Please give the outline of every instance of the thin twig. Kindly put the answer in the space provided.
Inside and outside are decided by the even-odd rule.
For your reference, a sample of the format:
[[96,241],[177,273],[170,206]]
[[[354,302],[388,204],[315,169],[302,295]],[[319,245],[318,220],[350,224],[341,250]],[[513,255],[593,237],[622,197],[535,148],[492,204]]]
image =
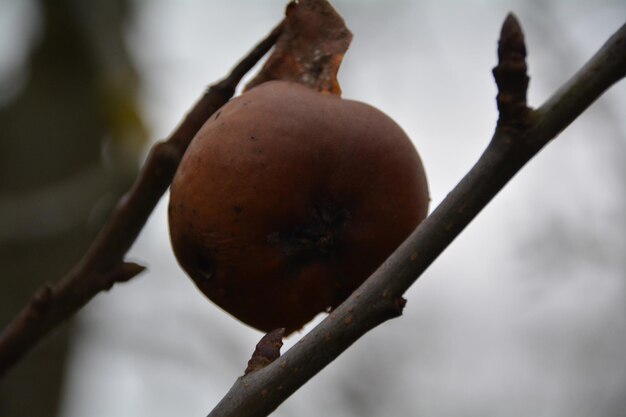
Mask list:
[[275,43],[282,29],[282,22],[242,60],[226,78],[210,87],[194,106],[167,140],[154,145],[135,183],[128,193],[121,198],[109,219],[88,251],[74,268],[56,285],[47,284],[38,290],[28,303],[0,335],[0,378],[42,338],[58,325],[73,315],[101,291],[110,289],[115,283],[127,281],[145,269],[140,265],[124,262],[125,255],[137,237],[158,202],[170,184],[180,161],[189,143],[207,119],[233,96],[236,88],[242,78]]
[[[529,111],[525,106],[515,106],[529,113],[528,125],[520,129],[499,125],[489,145],[476,164],[438,207],[361,287],[323,321],[281,357],[263,368],[239,378],[209,416],[247,417],[268,415],[294,392],[368,331],[385,321],[400,314],[403,304],[401,297],[426,269],[500,190],[536,153],[574,120],[612,85],[626,75],[626,24],[620,28],[582,69],[537,111]],[[522,97],[517,91],[515,101]]]

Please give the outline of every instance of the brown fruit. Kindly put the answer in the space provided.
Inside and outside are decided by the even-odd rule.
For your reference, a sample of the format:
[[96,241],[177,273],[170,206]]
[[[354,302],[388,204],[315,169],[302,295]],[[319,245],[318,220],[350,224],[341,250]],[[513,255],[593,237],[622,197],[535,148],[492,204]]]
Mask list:
[[219,306],[244,322],[263,331],[284,327],[287,334],[300,328],[318,313],[337,306],[374,271],[426,216],[429,198],[425,175],[420,159],[409,139],[399,126],[377,109],[362,103],[322,94],[295,83],[272,81],[258,86],[227,103],[207,121],[190,144],[172,183],[169,210],[170,235],[177,259],[202,292]]

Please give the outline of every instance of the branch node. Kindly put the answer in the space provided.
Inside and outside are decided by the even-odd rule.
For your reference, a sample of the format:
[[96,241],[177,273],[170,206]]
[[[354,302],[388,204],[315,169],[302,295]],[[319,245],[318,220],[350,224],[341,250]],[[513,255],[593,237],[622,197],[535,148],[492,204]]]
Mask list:
[[263,368],[270,364],[280,357],[280,350],[283,344],[282,339],[285,332],[285,328],[279,328],[268,333],[262,338],[256,346],[251,358],[248,363],[247,367],[244,372],[244,376],[250,373]]
[[54,291],[50,283],[46,283],[38,289],[31,300],[28,317],[31,319],[38,319],[44,315],[46,311],[50,306],[53,299]]
[[154,175],[162,176],[167,178],[171,177],[176,170],[179,162],[185,150],[180,148],[177,143],[169,141],[163,141],[155,144],[152,149],[150,157],[148,159],[148,164],[154,164],[150,168]]
[[207,94],[214,96],[218,96],[222,98],[222,100],[227,101],[235,94],[237,83],[236,77],[231,74],[231,75],[212,85],[207,88]]
[[394,306],[397,313],[397,316],[401,316],[405,307],[407,303],[407,300],[403,297],[401,296],[394,299]]
[[144,271],[147,268],[143,266],[136,263],[128,262],[124,262],[116,266],[108,273],[103,276],[102,289],[108,291],[112,288],[114,284],[119,283],[126,282],[140,273]]
[[497,103],[499,114],[498,127],[517,132],[525,130],[529,127],[532,113],[526,102],[526,98],[529,80],[527,73],[526,52],[524,37],[520,24],[514,14],[509,13],[503,23],[498,44],[498,64],[492,71],[498,88]]
[[117,278],[117,282],[123,282],[127,281],[146,270],[145,266],[132,262],[124,262],[121,266]]

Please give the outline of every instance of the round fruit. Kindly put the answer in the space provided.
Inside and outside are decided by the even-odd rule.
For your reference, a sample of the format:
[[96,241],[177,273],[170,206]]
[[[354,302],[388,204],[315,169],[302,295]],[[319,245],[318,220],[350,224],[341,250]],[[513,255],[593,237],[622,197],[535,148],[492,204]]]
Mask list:
[[299,329],[318,313],[336,307],[370,275],[410,233],[427,214],[429,197],[425,174],[419,157],[409,139],[397,124],[377,109],[362,103],[322,94],[295,83],[272,81],[260,85],[227,103],[208,120],[190,144],[172,183],[169,210],[170,233],[175,254],[180,264],[204,294],[222,308],[244,322],[263,331],[284,327],[287,334]]

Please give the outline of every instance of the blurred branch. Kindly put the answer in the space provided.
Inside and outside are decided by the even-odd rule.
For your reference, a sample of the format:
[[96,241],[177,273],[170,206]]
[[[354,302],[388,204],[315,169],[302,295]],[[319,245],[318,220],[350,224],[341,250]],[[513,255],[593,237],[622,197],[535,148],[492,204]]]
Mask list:
[[238,378],[234,385],[208,417],[224,416],[235,417],[268,415],[300,387],[363,335],[386,320],[400,315],[404,305],[403,294],[485,206],[530,159],[572,122],[613,84],[626,76],[626,25],[621,27],[577,74],[552,96],[545,104],[535,111],[526,106],[526,92],[527,84],[524,41],[520,26],[515,17],[509,15],[504,23],[499,44],[499,63],[494,72],[498,86],[498,105],[500,116],[495,132],[487,148],[475,165],[437,208],[360,288],[285,354],[262,368]]
[[125,255],[137,237],[157,203],[170,184],[177,167],[190,141],[208,118],[232,97],[238,84],[242,78],[274,44],[282,29],[282,22],[242,60],[226,78],[210,87],[167,140],[154,145],[139,176],[131,189],[119,202],[114,211],[88,251],[75,267],[55,285],[45,285],[37,291],[28,303],[0,335],[0,377],[40,340],[54,328],[77,312],[99,292],[110,289],[115,283],[127,281],[145,269],[140,265],[124,262]]

